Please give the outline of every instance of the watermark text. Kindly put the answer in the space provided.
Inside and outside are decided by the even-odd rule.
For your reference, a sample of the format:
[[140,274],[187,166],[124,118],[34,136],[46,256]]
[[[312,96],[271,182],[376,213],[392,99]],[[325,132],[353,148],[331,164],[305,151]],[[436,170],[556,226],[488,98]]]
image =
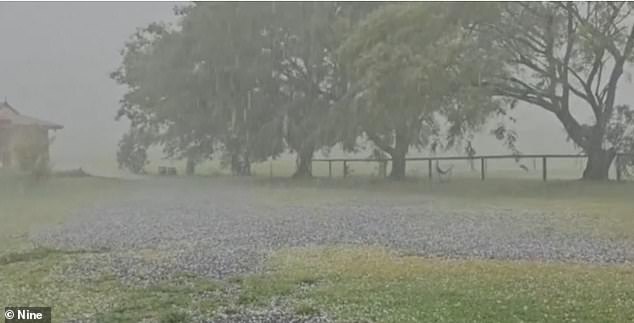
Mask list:
[[5,323],[31,322],[36,323],[51,323],[51,307],[5,307],[4,312]]

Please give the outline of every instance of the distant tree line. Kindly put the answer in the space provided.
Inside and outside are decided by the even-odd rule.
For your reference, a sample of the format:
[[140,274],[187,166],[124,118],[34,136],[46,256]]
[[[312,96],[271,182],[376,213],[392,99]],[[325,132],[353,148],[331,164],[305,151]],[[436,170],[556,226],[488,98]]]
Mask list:
[[[576,145],[590,156],[582,178],[604,180],[617,151],[634,151],[634,109],[617,102],[616,92],[623,79],[632,78],[625,70],[634,57],[634,5],[625,2],[467,3],[257,2],[198,3],[175,10],[180,20],[175,26],[156,22],[135,32],[122,50],[123,64],[110,76],[128,89],[122,99],[117,118],[126,118],[131,122],[129,132],[122,137],[117,157],[121,167],[140,173],[147,162],[147,148],[161,146],[166,157],[186,160],[190,173],[198,163],[219,155],[235,175],[249,175],[252,163],[276,157],[285,152],[296,153],[295,177],[311,176],[311,161],[316,152],[325,151],[338,144],[348,151],[355,151],[365,141],[392,159],[391,177],[398,180],[405,176],[405,155],[412,149],[435,151],[452,147],[479,130],[490,118],[498,118],[500,124],[491,132],[513,150],[517,135],[508,126],[516,121],[507,114],[519,101],[552,113]],[[590,109],[595,120],[581,121],[577,116],[580,109]]]

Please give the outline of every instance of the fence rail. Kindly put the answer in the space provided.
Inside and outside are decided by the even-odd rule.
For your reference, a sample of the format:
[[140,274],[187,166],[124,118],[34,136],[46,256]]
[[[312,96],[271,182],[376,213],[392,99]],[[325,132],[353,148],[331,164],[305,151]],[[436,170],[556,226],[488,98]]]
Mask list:
[[[491,160],[510,159],[514,160],[529,159],[541,159],[542,163],[542,181],[548,181],[548,159],[587,158],[588,154],[528,154],[524,155],[510,154],[508,155],[490,155],[468,156],[423,157],[411,157],[404,159],[407,161],[428,161],[428,176],[430,180],[433,179],[433,161],[455,161],[459,160],[472,161],[480,160],[480,178],[484,181],[487,176],[487,160]],[[391,158],[380,159],[366,158],[316,158],[311,161],[315,163],[328,163],[328,176],[333,177],[333,163],[343,163],[343,177],[349,176],[349,168],[347,164],[357,162],[371,162],[378,163],[384,170],[382,175],[386,176],[387,163],[391,162]],[[616,166],[616,177],[617,181],[622,181],[624,173],[624,164],[625,158],[634,158],[634,153],[618,153],[613,162]]]

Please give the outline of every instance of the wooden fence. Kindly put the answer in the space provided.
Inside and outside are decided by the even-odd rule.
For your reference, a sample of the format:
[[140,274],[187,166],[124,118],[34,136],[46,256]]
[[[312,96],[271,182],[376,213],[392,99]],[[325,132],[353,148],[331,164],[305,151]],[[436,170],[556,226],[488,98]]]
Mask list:
[[[431,181],[433,178],[433,161],[454,161],[458,160],[471,161],[480,161],[480,177],[483,182],[487,176],[487,160],[494,160],[510,159],[516,161],[522,159],[541,159],[542,167],[542,181],[548,181],[548,159],[555,159],[587,158],[586,154],[529,154],[527,155],[486,155],[469,157],[465,156],[433,157],[414,157],[406,158],[406,161],[427,161],[428,165],[428,176]],[[384,170],[381,175],[386,176],[387,163],[391,162],[391,159],[349,158],[318,158],[311,161],[315,163],[328,163],[328,176],[333,178],[333,163],[342,163],[343,177],[349,176],[349,164],[357,162],[370,162],[379,164],[379,168]],[[624,165],[626,158],[634,158],[634,154],[618,153],[614,160],[616,171],[616,181],[624,181]]]

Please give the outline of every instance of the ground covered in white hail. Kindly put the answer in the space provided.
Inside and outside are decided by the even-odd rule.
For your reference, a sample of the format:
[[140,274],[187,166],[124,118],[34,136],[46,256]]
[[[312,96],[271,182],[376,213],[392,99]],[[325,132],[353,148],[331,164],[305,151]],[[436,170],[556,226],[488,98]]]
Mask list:
[[[62,269],[64,275],[79,280],[97,277],[107,268],[122,282],[133,285],[148,285],[184,274],[194,274],[218,280],[261,271],[264,259],[274,251],[292,247],[305,247],[339,245],[379,246],[407,254],[438,257],[480,259],[559,261],[601,264],[628,263],[634,261],[634,240],[602,238],[587,233],[561,229],[561,219],[548,211],[495,208],[454,209],[437,206],[432,200],[400,201],[374,199],[298,206],[292,203],[264,203],[251,191],[242,187],[210,186],[203,190],[183,190],[178,186],[157,187],[123,200],[84,210],[62,225],[32,234],[31,239],[39,246],[67,251],[89,251],[80,261]],[[320,315],[298,317],[273,308],[265,313],[245,312],[214,319],[209,322],[326,322],[330,320]],[[578,221],[576,216],[563,221]]]

